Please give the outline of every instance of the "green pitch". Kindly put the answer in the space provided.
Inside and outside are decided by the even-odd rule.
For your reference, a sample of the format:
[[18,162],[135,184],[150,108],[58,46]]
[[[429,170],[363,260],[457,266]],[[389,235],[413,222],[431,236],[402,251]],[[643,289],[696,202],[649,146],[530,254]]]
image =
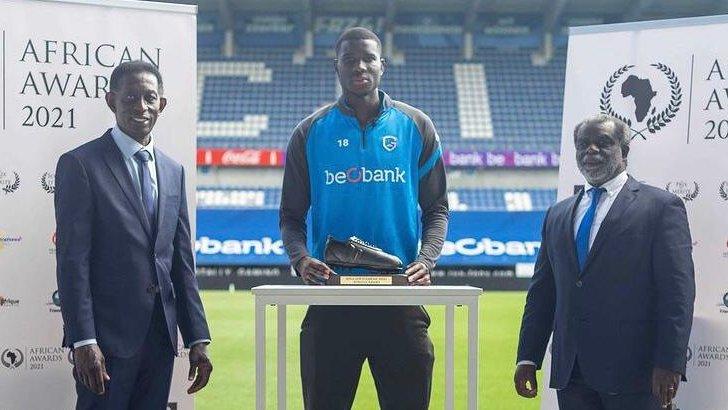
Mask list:
[[[214,370],[210,384],[196,396],[196,408],[202,410],[253,409],[255,400],[254,325],[254,307],[252,294],[248,292],[203,291],[202,296],[213,338],[211,348]],[[514,391],[512,381],[518,332],[525,296],[525,292],[488,292],[480,298],[480,333],[479,408],[499,410],[514,409],[538,409],[539,399],[529,400],[518,397]],[[298,361],[299,357],[298,335],[305,308],[301,306],[288,306],[288,409],[303,409]],[[436,353],[431,409],[444,409],[444,306],[427,307],[432,319],[430,330]],[[456,308],[455,339],[455,380],[456,408],[464,409],[466,404],[467,350],[467,312],[465,308]],[[269,308],[267,312],[267,375],[267,401],[269,409],[275,409],[276,394],[275,363],[275,309]],[[353,408],[359,410],[378,409],[376,393],[366,362]],[[539,388],[544,388],[539,380]]]

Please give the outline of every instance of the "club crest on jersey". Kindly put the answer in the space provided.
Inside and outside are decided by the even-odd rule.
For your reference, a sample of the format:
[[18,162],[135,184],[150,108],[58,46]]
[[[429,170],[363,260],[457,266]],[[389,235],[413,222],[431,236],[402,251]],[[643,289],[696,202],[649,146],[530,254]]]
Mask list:
[[389,152],[392,152],[395,148],[396,150],[398,140],[397,137],[391,135],[387,135],[382,138],[382,145],[385,150]]

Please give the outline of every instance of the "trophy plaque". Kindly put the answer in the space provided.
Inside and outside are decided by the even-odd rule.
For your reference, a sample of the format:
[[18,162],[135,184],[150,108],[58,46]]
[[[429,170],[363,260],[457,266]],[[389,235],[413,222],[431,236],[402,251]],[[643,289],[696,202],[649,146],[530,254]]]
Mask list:
[[326,243],[325,252],[325,263],[332,267],[355,268],[363,269],[366,273],[353,275],[343,275],[335,274],[330,276],[326,283],[328,285],[355,286],[408,286],[407,276],[402,273],[402,262],[397,256],[386,253],[381,249],[371,245],[355,237],[351,237],[346,241],[341,241],[329,236]]

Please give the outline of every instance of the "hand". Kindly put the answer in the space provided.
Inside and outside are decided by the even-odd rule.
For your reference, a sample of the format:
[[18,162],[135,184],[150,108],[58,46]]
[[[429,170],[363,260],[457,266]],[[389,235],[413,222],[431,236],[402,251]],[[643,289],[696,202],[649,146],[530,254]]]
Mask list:
[[671,404],[674,397],[676,396],[681,376],[679,373],[676,373],[669,370],[654,367],[652,375],[652,393],[659,401],[662,407],[667,407]]
[[311,285],[323,285],[330,276],[331,275],[336,273],[329,268],[326,264],[313,257],[307,256],[300,260],[297,266],[297,270],[301,276],[304,283]]
[[90,344],[73,349],[74,365],[74,374],[79,381],[91,391],[98,395],[103,395],[105,392],[105,382],[109,381],[110,377],[105,368],[105,359],[103,354],[97,344]]
[[200,390],[206,386],[209,380],[213,367],[211,362],[207,354],[207,343],[197,343],[190,348],[189,356],[190,366],[188,377],[189,382],[194,379],[194,381],[187,391],[188,394],[192,394]]
[[536,366],[529,364],[522,364],[517,366],[514,376],[515,389],[520,396],[527,398],[533,398],[537,396],[538,390],[536,375]]
[[410,285],[417,285],[426,286],[431,285],[431,277],[430,272],[426,265],[421,262],[416,261],[409,264],[406,269],[405,273],[408,277],[408,281]]

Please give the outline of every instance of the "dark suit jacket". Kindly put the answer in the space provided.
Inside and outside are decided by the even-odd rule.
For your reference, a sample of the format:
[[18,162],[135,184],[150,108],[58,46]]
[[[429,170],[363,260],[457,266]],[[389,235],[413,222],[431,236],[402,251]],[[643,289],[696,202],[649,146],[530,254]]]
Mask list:
[[55,205],[57,229],[57,277],[64,327],[64,346],[71,347],[75,341],[96,338],[103,353],[118,357],[130,357],[139,350],[148,330],[158,287],[172,347],[177,352],[177,325],[181,331],[185,344],[210,337],[195,277],[186,199],[183,167],[155,147],[158,193],[158,215],[155,228],[148,222],[121,153],[108,130],[103,136],[62,155],[57,163],[56,176]]
[[577,355],[584,380],[595,390],[608,393],[650,392],[651,371],[656,366],[685,375],[687,345],[691,329],[695,290],[691,240],[684,203],[678,197],[665,191],[640,183],[630,176],[602,223],[592,246],[583,272],[579,273],[573,231],[575,210],[583,192],[551,206],[544,221],[541,246],[528,294],[522,322],[517,360],[532,360],[540,368],[550,334],[553,330],[551,387],[559,389],[567,385]]

